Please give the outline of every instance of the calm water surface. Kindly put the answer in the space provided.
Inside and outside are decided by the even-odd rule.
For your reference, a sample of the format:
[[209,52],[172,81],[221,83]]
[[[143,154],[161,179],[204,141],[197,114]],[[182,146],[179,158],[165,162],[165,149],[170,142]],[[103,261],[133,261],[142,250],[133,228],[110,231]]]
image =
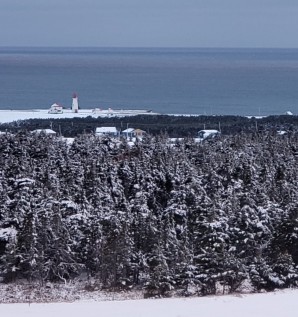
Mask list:
[[168,113],[258,115],[283,114],[286,110],[298,114],[298,50],[294,49],[136,49],[70,48],[0,48],[0,109],[18,109],[47,108],[55,101],[67,107],[71,106],[71,96],[74,91],[78,93],[81,108],[97,108],[150,109],[157,112]]

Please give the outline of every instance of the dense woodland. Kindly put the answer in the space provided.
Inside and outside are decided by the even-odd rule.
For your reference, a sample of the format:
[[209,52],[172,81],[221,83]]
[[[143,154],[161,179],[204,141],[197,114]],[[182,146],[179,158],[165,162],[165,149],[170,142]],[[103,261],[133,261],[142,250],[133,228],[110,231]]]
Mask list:
[[205,129],[218,129],[225,135],[230,135],[238,133],[249,133],[257,131],[269,131],[284,130],[291,131],[298,130],[298,116],[285,115],[281,116],[270,116],[257,119],[253,117],[249,118],[240,116],[180,116],[158,115],[140,115],[136,116],[119,118],[118,117],[104,118],[95,118],[90,116],[85,118],[51,119],[37,119],[21,120],[10,123],[0,124],[0,131],[16,132],[50,128],[66,137],[74,137],[85,133],[88,134],[95,132],[96,127],[105,126],[115,126],[120,132],[128,127],[139,128],[151,135],[158,135],[162,133],[166,133],[171,137],[196,137],[199,130]]
[[83,275],[92,276],[104,289],[121,289],[144,288],[148,295],[166,295],[174,289],[185,295],[194,294],[203,295],[214,294],[220,286],[227,292],[235,292],[245,283],[253,290],[281,288],[298,286],[298,191],[297,184],[298,136],[294,132],[281,136],[271,132],[258,133],[243,133],[199,143],[190,138],[170,145],[166,135],[150,137],[129,147],[125,140],[102,139],[90,134],[79,135],[71,145],[61,138],[23,133],[0,135],[0,275],[3,282],[16,281],[21,278],[40,282],[69,280]]

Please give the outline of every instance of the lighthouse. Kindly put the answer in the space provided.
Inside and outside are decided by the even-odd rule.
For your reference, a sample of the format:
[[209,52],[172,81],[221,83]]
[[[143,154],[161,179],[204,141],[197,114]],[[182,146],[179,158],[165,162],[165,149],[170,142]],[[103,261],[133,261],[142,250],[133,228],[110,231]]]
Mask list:
[[72,112],[77,113],[78,113],[79,106],[78,105],[78,97],[76,93],[73,94],[72,103]]

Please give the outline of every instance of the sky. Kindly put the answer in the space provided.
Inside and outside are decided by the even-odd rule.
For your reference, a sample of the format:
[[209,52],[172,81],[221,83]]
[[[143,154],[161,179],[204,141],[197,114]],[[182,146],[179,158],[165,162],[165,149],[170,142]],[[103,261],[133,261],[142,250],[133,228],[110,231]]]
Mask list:
[[289,47],[298,48],[298,0],[293,0],[0,0],[0,46],[72,46],[83,47],[87,46],[102,47],[281,47]]

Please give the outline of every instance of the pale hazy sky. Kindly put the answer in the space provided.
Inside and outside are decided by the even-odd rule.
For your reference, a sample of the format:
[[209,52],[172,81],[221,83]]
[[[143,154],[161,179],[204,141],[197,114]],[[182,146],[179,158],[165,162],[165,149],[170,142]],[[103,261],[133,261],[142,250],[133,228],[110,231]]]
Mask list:
[[0,46],[77,46],[124,47],[273,47],[298,47],[298,0],[0,0]]

